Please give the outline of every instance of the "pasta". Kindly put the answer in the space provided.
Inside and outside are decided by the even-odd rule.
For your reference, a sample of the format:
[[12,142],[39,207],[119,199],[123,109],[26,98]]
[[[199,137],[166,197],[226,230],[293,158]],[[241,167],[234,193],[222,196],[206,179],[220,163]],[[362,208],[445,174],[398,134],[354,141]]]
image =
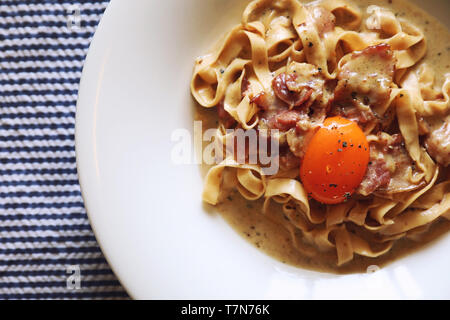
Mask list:
[[[450,74],[445,75],[441,86],[437,87],[433,68],[422,61],[429,46],[422,30],[385,7],[371,5],[364,11],[346,0],[324,0],[303,5],[299,0],[256,0],[249,3],[243,14],[241,23],[228,32],[207,54],[196,60],[191,86],[192,97],[204,108],[216,108],[220,121],[215,139],[222,161],[212,167],[206,176],[203,201],[216,206],[221,200],[220,193],[233,188],[246,200],[263,202],[261,214],[282,226],[289,232],[293,246],[304,256],[316,257],[325,252],[333,252],[338,266],[348,263],[356,256],[375,258],[388,253],[399,239],[414,238],[439,219],[450,219],[450,176],[447,171],[450,161]],[[312,138],[324,124],[325,118],[339,116],[357,123],[370,146],[370,160],[358,187],[340,203],[321,204],[310,196],[299,170]],[[260,136],[265,131],[268,139],[276,139],[280,147],[279,154],[272,152],[274,161],[278,161],[280,170],[275,174],[266,174],[264,165],[247,161],[239,162],[229,150],[234,147],[232,129],[256,130]]]

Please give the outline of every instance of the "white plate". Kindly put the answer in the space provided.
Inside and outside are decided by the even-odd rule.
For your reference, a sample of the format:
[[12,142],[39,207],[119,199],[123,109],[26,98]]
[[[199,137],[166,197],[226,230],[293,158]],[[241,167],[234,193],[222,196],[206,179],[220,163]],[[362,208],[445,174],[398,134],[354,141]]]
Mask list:
[[[153,1],[143,0],[123,1],[113,0],[107,9],[92,43],[82,76],[76,119],[76,152],[82,192],[93,229],[107,259],[121,282],[132,297],[140,299],[188,299],[343,298],[450,298],[450,278],[446,276],[450,267],[450,236],[445,237],[426,249],[402,259],[375,273],[339,276],[308,271],[284,265],[265,255],[244,240],[217,215],[206,212],[201,201],[202,181],[198,165],[175,166],[171,161],[171,133],[178,128],[193,129],[193,109],[189,86],[194,57],[203,53],[228,28],[238,22],[246,1],[238,0],[177,0]],[[448,1],[428,0],[427,6],[447,7],[437,13],[444,17],[448,10]]]

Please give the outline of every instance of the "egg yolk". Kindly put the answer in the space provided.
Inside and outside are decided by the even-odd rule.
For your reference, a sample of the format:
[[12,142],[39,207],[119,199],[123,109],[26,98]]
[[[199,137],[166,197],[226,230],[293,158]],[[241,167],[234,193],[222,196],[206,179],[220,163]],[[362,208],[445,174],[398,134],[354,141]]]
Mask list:
[[322,127],[315,133],[306,149],[306,152],[300,168],[300,177],[304,186],[310,197],[324,204],[337,204],[348,200],[362,181],[366,173],[370,155],[368,142],[364,133],[356,123],[350,120],[340,117],[332,117],[325,120]]

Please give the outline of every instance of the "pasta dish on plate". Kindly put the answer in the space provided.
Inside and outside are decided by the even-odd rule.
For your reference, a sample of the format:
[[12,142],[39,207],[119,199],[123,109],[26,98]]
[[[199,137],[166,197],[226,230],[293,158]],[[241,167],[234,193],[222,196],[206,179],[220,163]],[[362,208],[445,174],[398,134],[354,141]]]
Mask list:
[[[296,265],[338,271],[353,265],[383,264],[382,256],[395,256],[395,248],[404,243],[419,243],[450,218],[450,106],[449,32],[432,17],[403,0],[369,1],[328,0],[309,2],[294,0],[256,0],[249,3],[242,15],[241,22],[222,37],[209,52],[196,60],[191,86],[192,95],[202,108],[199,119],[208,119],[214,129],[213,156],[216,160],[205,176],[204,201],[219,208],[239,230],[255,244],[285,262]],[[431,42],[431,33],[440,40]]]

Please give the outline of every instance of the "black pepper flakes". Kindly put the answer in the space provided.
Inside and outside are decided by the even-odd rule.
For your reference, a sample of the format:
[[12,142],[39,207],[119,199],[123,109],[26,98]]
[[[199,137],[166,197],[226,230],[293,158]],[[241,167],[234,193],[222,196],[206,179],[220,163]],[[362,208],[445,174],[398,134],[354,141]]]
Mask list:
[[357,96],[357,92],[352,92],[351,95],[352,99],[356,100]]
[[345,140],[343,143],[343,147],[346,148],[347,147],[347,143]]
[[226,71],[224,69],[220,69],[220,73],[222,74]]
[[339,186],[336,184],[329,184],[330,189],[332,187],[336,188]]
[[311,42],[310,41],[308,45],[310,48],[313,47],[314,44]]
[[336,150],[339,152],[340,152],[344,151],[340,148]]

